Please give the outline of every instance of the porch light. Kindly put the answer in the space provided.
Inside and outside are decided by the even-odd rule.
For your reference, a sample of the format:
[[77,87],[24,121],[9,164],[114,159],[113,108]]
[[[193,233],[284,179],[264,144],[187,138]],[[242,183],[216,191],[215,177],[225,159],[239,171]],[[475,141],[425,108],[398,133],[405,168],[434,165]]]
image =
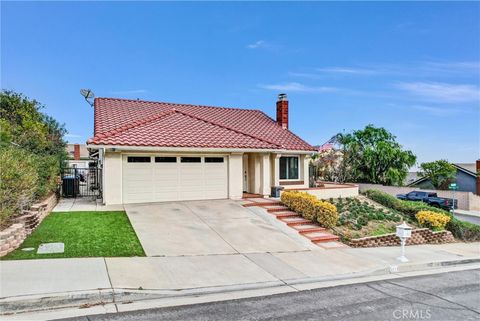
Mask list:
[[410,261],[405,257],[405,244],[407,240],[407,239],[411,237],[411,234],[412,228],[409,226],[404,222],[400,225],[396,226],[396,236],[400,237],[401,243],[401,256],[397,258],[397,259],[402,262],[406,262]]

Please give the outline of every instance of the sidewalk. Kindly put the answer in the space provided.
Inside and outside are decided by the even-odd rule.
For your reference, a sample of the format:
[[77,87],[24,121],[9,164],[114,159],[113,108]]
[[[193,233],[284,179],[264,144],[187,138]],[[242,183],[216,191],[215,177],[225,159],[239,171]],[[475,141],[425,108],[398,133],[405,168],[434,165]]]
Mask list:
[[400,251],[399,247],[354,249],[348,248],[331,250],[317,249],[309,251],[270,253],[161,257],[56,259],[12,261],[0,261],[0,303],[3,313],[29,311],[88,304],[116,302],[117,310],[128,308],[124,303],[129,303],[147,299],[170,298],[206,294],[225,294],[227,299],[234,291],[257,290],[264,293],[312,288],[311,284],[321,282],[418,270],[427,270],[444,265],[453,265],[461,263],[480,263],[480,243],[451,243],[453,244],[408,246],[405,253],[411,262],[401,263],[395,259]]

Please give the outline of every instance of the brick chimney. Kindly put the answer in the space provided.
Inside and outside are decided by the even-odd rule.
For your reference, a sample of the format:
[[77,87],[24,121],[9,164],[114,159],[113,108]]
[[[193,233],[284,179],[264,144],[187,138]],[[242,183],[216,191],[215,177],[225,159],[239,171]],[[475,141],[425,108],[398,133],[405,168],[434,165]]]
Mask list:
[[480,159],[479,159],[477,160],[476,161],[476,175],[477,173],[476,182],[476,194],[479,195],[480,195]]
[[80,145],[78,144],[74,144],[74,160],[80,160]]
[[277,112],[277,117],[276,119],[278,124],[282,126],[283,129],[288,129],[288,104],[287,95],[283,93],[282,93],[278,95],[278,100],[276,104]]

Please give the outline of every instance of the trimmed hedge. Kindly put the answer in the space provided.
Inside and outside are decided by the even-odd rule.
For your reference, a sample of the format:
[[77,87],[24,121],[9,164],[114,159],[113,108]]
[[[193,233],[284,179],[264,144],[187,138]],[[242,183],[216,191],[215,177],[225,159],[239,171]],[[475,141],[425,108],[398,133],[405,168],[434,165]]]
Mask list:
[[336,226],[339,216],[336,206],[326,201],[320,200],[314,196],[304,192],[294,191],[284,191],[281,196],[281,202],[290,209],[296,212],[306,219],[316,221],[323,226],[329,228]]
[[427,204],[422,202],[408,201],[400,200],[393,196],[379,190],[365,190],[365,195],[376,202],[381,204],[387,207],[394,209],[407,215],[414,219],[416,214],[420,211],[430,211],[442,214],[449,215],[450,213],[442,209],[433,207]]
[[429,205],[422,202],[417,202],[400,200],[393,196],[379,190],[368,190],[364,192],[367,197],[385,206],[399,211],[414,218],[417,213],[421,211],[429,211],[446,215],[452,219],[447,223],[446,227],[455,237],[464,241],[480,241],[480,226],[454,218],[449,212]]

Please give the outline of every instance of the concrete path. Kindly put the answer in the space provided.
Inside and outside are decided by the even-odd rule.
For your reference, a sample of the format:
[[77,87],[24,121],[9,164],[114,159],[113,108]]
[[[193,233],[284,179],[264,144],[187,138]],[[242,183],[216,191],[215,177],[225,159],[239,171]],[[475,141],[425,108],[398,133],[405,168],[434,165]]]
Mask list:
[[317,289],[310,291],[286,293],[277,295],[203,304],[195,304],[179,307],[142,310],[99,315],[93,315],[63,320],[66,321],[182,321],[226,320],[233,321],[266,320],[331,320],[354,321],[409,320],[433,320],[437,321],[466,320],[478,320],[480,313],[480,286],[478,282],[480,270],[469,270],[440,274],[409,277],[392,280],[369,282],[367,283]]
[[147,204],[129,204],[124,206],[130,220],[145,251],[148,256],[218,255],[242,253],[257,253],[299,251],[309,250],[304,245],[264,220],[248,209],[243,207],[237,202],[229,200],[174,202]]
[[98,202],[90,197],[85,197],[81,198],[62,198],[52,211],[55,212],[59,212],[82,211],[123,211],[124,209],[123,205],[104,205]]
[[73,259],[52,259],[32,260],[0,261],[0,298],[28,295],[45,294],[49,293],[79,291],[93,290],[101,288],[110,288],[111,286],[105,262],[103,258],[77,258]]
[[410,259],[410,263],[399,263],[396,259],[399,253],[399,247],[356,249],[344,249],[290,252],[170,257],[96,258],[56,259],[0,261],[0,298],[19,296],[113,288],[163,290],[186,290],[198,288],[255,284],[278,282],[282,283],[309,278],[334,277],[345,275],[359,274],[387,268],[391,266],[408,266],[414,264],[423,264],[443,261],[467,259],[480,259],[480,243],[455,243],[444,245],[427,245],[407,246],[406,256]]

